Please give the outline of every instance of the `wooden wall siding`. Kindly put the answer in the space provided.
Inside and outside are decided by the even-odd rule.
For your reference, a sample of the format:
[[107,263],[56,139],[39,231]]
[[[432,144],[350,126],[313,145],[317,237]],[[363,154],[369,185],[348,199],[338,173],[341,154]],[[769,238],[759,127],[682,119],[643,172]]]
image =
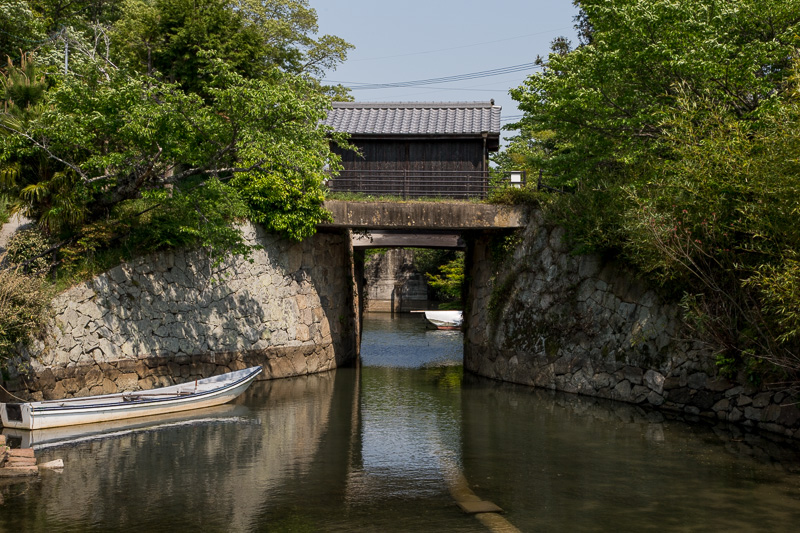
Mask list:
[[336,147],[332,149],[342,157],[343,166],[347,170],[413,170],[436,171],[483,171],[483,140],[441,140],[437,141],[427,140],[412,141],[408,140],[354,140],[350,142],[360,148],[361,156],[352,151],[344,151]]

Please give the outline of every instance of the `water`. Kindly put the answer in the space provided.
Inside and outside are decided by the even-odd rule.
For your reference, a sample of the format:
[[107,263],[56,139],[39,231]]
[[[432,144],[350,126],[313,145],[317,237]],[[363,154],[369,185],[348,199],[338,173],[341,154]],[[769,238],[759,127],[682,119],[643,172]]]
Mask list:
[[152,419],[105,428],[101,435],[58,435],[37,444],[40,462],[62,457],[66,468],[31,481],[0,481],[0,531],[195,531],[488,531],[486,524],[459,509],[454,500],[467,494],[502,507],[502,520],[522,531],[795,531],[800,517],[800,460],[794,444],[700,421],[688,422],[630,406],[504,384],[463,375],[460,365],[460,333],[425,331],[419,316],[394,319],[376,314],[365,319],[362,367],[295,379],[258,382],[233,404],[176,417]]

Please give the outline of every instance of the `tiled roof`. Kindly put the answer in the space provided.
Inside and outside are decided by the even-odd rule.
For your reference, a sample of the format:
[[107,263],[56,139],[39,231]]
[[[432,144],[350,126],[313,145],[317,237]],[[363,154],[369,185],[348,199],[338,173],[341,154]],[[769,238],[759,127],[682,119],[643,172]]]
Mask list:
[[335,102],[323,124],[330,126],[335,130],[353,135],[361,134],[374,135],[480,135],[483,131],[495,136],[499,136],[500,130],[501,108],[490,102],[429,102],[375,103]]

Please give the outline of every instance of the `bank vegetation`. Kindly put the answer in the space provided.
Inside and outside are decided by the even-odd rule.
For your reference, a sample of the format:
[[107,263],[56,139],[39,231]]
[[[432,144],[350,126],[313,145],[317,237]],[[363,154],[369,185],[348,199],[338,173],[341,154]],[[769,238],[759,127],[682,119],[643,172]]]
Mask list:
[[532,176],[542,170],[550,194],[532,193],[529,197],[543,205],[553,221],[566,227],[577,252],[589,251],[626,260],[682,306],[687,325],[714,347],[722,374],[776,384],[800,384],[800,179],[800,0],[684,0],[577,0],[579,43],[557,38],[548,57],[539,60],[543,68],[511,92],[525,116],[513,126],[520,131],[497,161],[500,166],[525,166]]

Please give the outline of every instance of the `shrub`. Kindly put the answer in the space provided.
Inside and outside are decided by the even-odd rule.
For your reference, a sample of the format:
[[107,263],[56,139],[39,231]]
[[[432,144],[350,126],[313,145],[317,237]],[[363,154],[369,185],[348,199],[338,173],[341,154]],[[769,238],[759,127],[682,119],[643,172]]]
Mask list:
[[4,364],[8,359],[15,356],[18,345],[30,343],[31,335],[41,329],[45,322],[50,298],[41,278],[23,274],[18,268],[7,268],[0,271],[0,365]]
[[10,217],[9,207],[10,201],[7,195],[0,194],[0,226],[1,226],[9,221]]
[[47,236],[45,236],[38,228],[34,227],[16,232],[9,240],[6,252],[5,260],[15,266],[21,267],[24,272],[34,275],[44,275],[51,269],[51,257],[41,255],[53,245]]
[[537,190],[535,186],[527,186],[518,188],[514,187],[506,187],[493,190],[489,196],[488,201],[492,204],[540,206],[548,201],[550,194],[543,192]]

